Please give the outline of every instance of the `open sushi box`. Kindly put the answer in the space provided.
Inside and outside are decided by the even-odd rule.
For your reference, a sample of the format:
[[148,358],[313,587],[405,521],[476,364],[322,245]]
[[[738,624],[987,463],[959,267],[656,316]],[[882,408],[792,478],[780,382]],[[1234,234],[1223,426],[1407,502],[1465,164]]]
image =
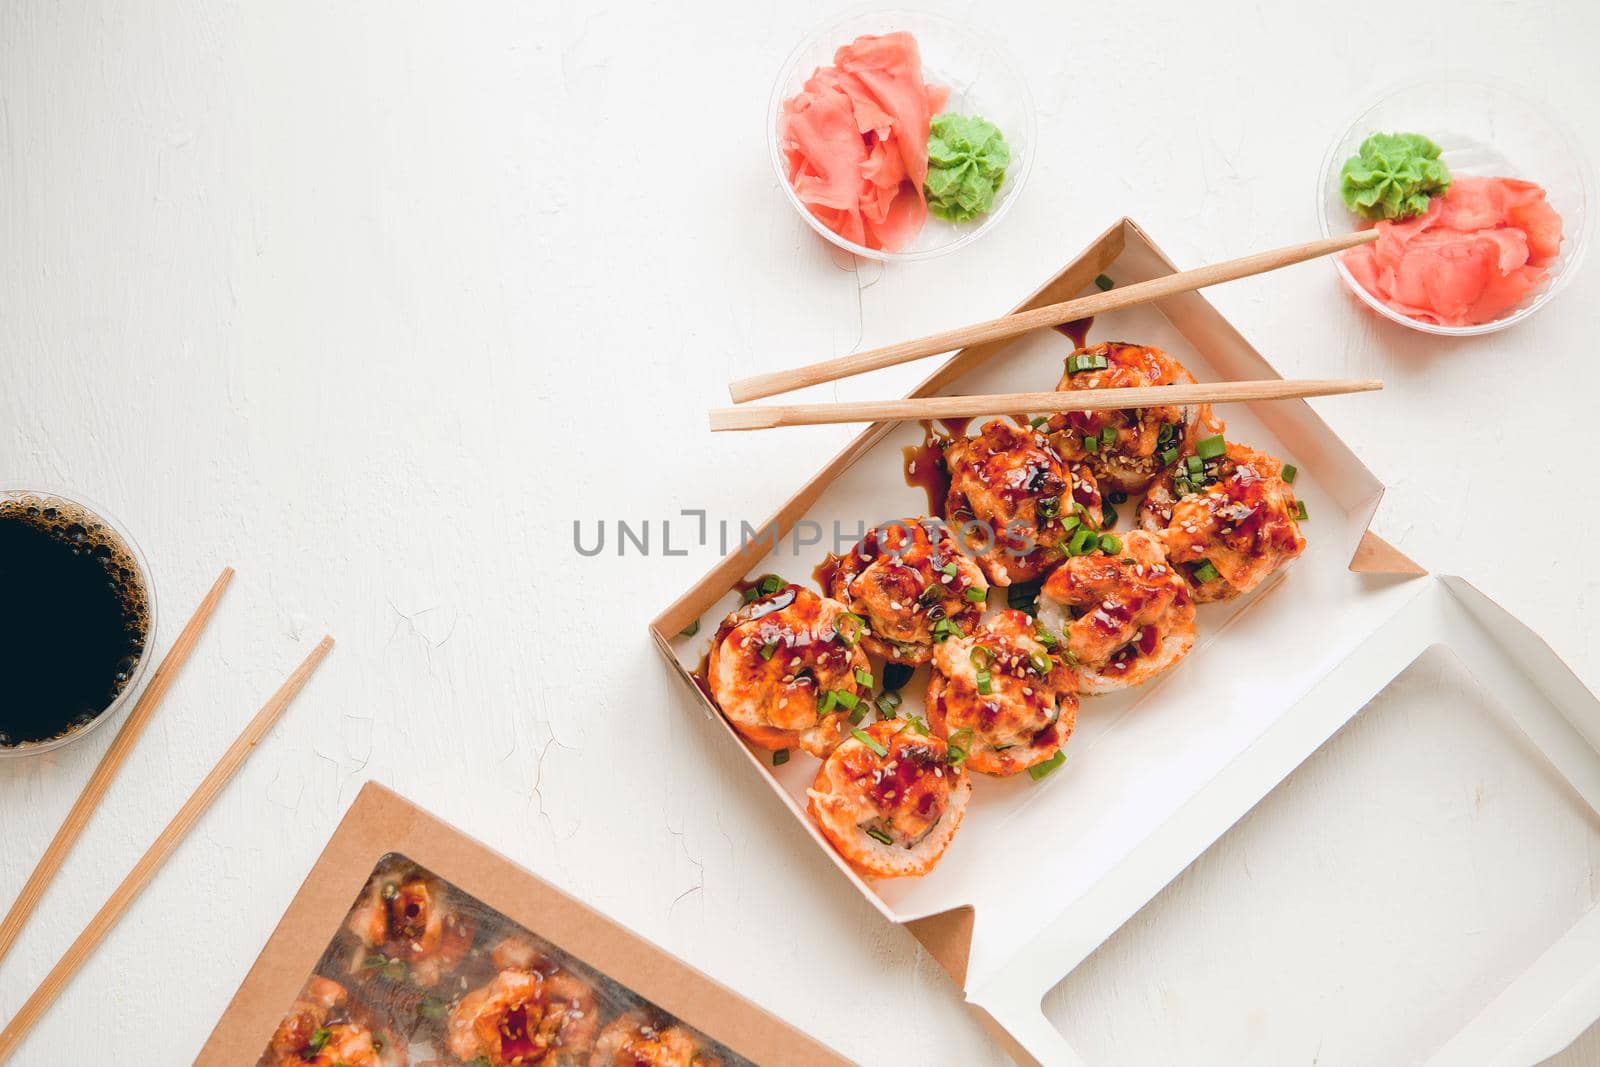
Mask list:
[[[924,491],[902,477],[902,455],[923,439],[916,424],[870,425],[778,509],[772,518],[651,623],[651,633],[664,656],[774,795],[809,832],[817,848],[887,921],[905,926],[944,968],[993,1035],[1019,1063],[1082,1064],[1068,1025],[1052,1023],[1041,1005],[1054,988],[1417,661],[1442,645],[1454,653],[1509,730],[1528,743],[1513,750],[1565,784],[1591,818],[1600,808],[1600,702],[1533,632],[1461,578],[1434,577],[1368,530],[1384,487],[1303,400],[1225,408],[1228,436],[1298,465],[1295,495],[1307,504],[1306,552],[1259,587],[1232,601],[1200,605],[1194,650],[1172,670],[1138,688],[1084,699],[1063,766],[1045,778],[979,776],[958,833],[935,868],[918,878],[866,879],[834,850],[807,813],[806,797],[818,764],[804,755],[779,763],[741,739],[695,680],[720,621],[740,605],[742,584],[771,572],[802,584],[830,547],[798,531],[847,529],[931,512]],[[1483,977],[1486,993],[1459,1026],[1431,1041],[1428,1063],[1531,1062],[1557,1052],[1600,1015],[1600,913],[1591,900],[1564,933],[1529,950],[1530,964]],[[1191,292],[1101,317],[1089,341],[1122,340],[1161,347],[1203,381],[1273,378],[1274,369],[1202,296]],[[1034,391],[1050,386],[1071,346],[1048,330],[967,349],[948,357],[911,396]],[[1174,272],[1175,268],[1136,224],[1124,218],[1017,307],[1019,311],[1091,292],[1099,275],[1123,286]],[[925,667],[904,688],[904,714],[920,714]]]

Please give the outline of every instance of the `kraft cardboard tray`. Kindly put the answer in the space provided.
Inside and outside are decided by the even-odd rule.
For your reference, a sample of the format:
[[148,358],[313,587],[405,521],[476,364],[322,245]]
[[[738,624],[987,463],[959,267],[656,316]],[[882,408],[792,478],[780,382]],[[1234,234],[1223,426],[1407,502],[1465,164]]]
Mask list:
[[[1464,586],[1415,580],[1427,572],[1367,529],[1384,491],[1380,482],[1303,401],[1221,407],[1229,436],[1297,464],[1296,494],[1308,504],[1307,551],[1272,582],[1233,603],[1200,607],[1196,649],[1166,677],[1129,693],[1085,699],[1064,766],[1045,779],[978,780],[962,827],[936,870],[921,879],[865,881],[837,856],[804,812],[804,795],[818,764],[801,753],[780,767],[742,743],[692,679],[723,616],[739,604],[737,582],[772,570],[804,585],[830,545],[798,544],[839,522],[844,529],[928,513],[926,494],[902,479],[902,450],[923,437],[915,424],[875,424],[862,432],[779,508],[757,536],[726,556],[649,626],[659,649],[760,778],[810,834],[819,851],[887,920],[907,926],[959,985],[985,1022],[1019,1062],[1076,1063],[1070,1047],[1040,1011],[1041,997],[1274,785],[1396,673],[1387,661],[1411,631],[1390,632],[1424,603],[1454,603]],[[1200,294],[1188,293],[1100,318],[1088,338],[1156,344],[1176,356],[1202,381],[1277,377],[1272,367]],[[1070,342],[1050,330],[968,349],[949,356],[911,396],[1049,389],[1058,380]],[[1176,270],[1136,224],[1124,218],[1017,307],[1021,310],[1088,293],[1100,273],[1122,286]],[[920,714],[924,667],[903,690],[907,710]],[[1599,987],[1573,1014],[1593,1018],[1600,1010]],[[1282,747],[1267,759],[1261,746],[1283,736]]]
[[204,1067],[255,1064],[380,861],[397,854],[616,984],[636,999],[652,1004],[757,1064],[816,1064],[846,1067],[846,1060],[618,924],[582,904],[378,784],[369,782],[362,788],[194,1062]]

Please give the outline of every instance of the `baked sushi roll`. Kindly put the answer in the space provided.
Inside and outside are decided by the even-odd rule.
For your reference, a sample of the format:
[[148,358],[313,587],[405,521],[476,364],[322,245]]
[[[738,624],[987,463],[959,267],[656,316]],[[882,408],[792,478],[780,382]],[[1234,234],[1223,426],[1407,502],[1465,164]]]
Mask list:
[[1150,490],[1139,510],[1139,526],[1161,536],[1169,561],[1189,583],[1194,600],[1201,603],[1227,600],[1254,589],[1277,569],[1303,552],[1306,544],[1297,524],[1305,514],[1284,474],[1283,462],[1267,454],[1215,436],[1198,441],[1194,451],[1180,458]]
[[857,705],[868,697],[873,683],[870,662],[860,643],[867,627],[863,619],[847,611],[842,603],[789,583],[757,597],[730,614],[716,633],[706,664],[706,683],[711,697],[731,725],[752,744],[773,751],[797,747],[817,757],[826,756],[844,735]]
[[352,1016],[348,992],[341,984],[314,974],[274,1032],[258,1065],[265,1067],[406,1067],[407,1055],[404,1046],[389,1035],[364,1024]]
[[829,557],[818,571],[827,578],[826,592],[866,622],[860,644],[868,651],[892,662],[915,666],[928,662],[936,645],[953,634],[970,632],[982,616],[989,586],[981,566],[962,553],[948,531],[929,531],[925,519],[902,519],[874,527],[845,556]]
[[346,929],[358,943],[351,957],[349,971],[353,975],[405,981],[422,988],[432,988],[466,956],[473,942],[473,922],[456,907],[447,888],[438,880],[420,873],[401,869],[385,872],[372,878],[346,920]]
[[964,638],[948,640],[936,650],[926,700],[929,725],[973,771],[1000,776],[1012,775],[1052,759],[1072,734],[1078,709],[1079,679],[1063,657],[1055,655],[1032,618],[1022,611],[1008,608]]
[[[1102,492],[1116,491],[1131,495],[1143,492],[1181,452],[1187,450],[1196,427],[1207,427],[1211,433],[1221,432],[1221,424],[1214,419],[1209,405],[1164,405],[1135,409],[1065,412],[1051,416],[1046,425],[1051,441],[1066,461],[1087,463]],[[1195,379],[1182,364],[1157,347],[1112,341],[1078,349],[1066,358],[1065,372],[1055,388],[1059,391],[1144,387],[1195,383]]]
[[450,1054],[464,1063],[480,1063],[492,1067],[515,1067],[536,1064],[546,1067],[585,1067],[600,1031],[595,992],[586,981],[538,955],[531,945],[519,939],[508,939],[495,947],[491,959],[502,969],[489,982],[464,994],[452,1009],[446,1022],[446,1045]]
[[589,1067],[722,1067],[722,1060],[712,1052],[704,1038],[688,1027],[668,1022],[648,1010],[638,1009],[624,1014],[613,1020],[601,1032],[589,1061]]
[[1080,526],[1098,527],[1102,519],[1101,495],[1088,465],[1067,463],[1055,450],[1042,432],[998,418],[985,424],[976,437],[955,437],[944,446],[944,462],[950,481],[943,515],[964,548],[975,556],[993,585],[1006,586],[1028,582],[1041,576],[1067,555],[1067,541]]
[[1175,664],[1189,652],[1195,642],[1195,607],[1186,582],[1168,562],[1160,537],[1139,529],[1126,534],[1102,536],[1100,551],[1068,559],[1043,585],[1038,602],[1038,624],[1057,637],[1066,656],[1077,666],[1081,692],[1092,695],[1141,684]]
[[853,731],[823,763],[808,793],[808,810],[826,838],[859,873],[874,878],[920,876],[934,868],[958,829],[971,793],[971,781],[958,761],[951,763],[949,746],[918,720],[887,719]]

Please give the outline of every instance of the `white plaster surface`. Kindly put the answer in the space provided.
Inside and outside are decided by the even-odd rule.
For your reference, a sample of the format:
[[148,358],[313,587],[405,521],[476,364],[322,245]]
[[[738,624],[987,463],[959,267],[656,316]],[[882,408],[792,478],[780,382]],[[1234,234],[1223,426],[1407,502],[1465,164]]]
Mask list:
[[[994,1063],[1002,1058],[910,936],[886,927],[755,784],[649,646],[644,623],[713,562],[715,546],[663,557],[659,521],[691,507],[733,520],[762,517],[853,432],[845,426],[714,439],[703,426],[727,379],[986,317],[1006,308],[1121,214],[1133,215],[1184,266],[1314,237],[1317,168],[1333,135],[1382,88],[1433,73],[1509,78],[1560,113],[1592,160],[1600,155],[1599,5],[1565,2],[970,4],[947,10],[995,29],[1023,65],[1039,106],[1039,153],[1030,186],[1001,228],[962,254],[888,270],[832,255],[792,213],[768,166],[763,125],[769,83],[790,48],[836,5],[441,3],[8,3],[0,6],[0,484],[77,490],[131,527],[156,573],[164,648],[222,563],[240,573],[212,629],[0,975],[0,1013],[12,1013],[274,685],[324,630],[340,639],[331,660],[21,1050],[17,1063],[181,1063],[193,1056],[362,780],[380,779],[852,1056],[871,1063]],[[1560,299],[1523,327],[1467,343],[1425,338],[1362,312],[1323,263],[1217,289],[1211,297],[1287,376],[1382,375],[1384,394],[1312,402],[1391,486],[1377,529],[1430,568],[1465,575],[1548,637],[1590,686],[1600,686],[1593,342],[1600,269],[1592,262]],[[1293,827],[1227,837],[1206,869],[1163,897],[1070,982],[1080,1006],[1118,1029],[1168,1026],[1154,964],[1234,951],[1234,920],[1175,923],[1211,879],[1248,876],[1242,853]],[[54,756],[0,766],[0,896],[16,891],[112,735],[105,731]],[[1370,745],[1329,748],[1261,817],[1328,816],[1342,767],[1370,774]],[[581,559],[572,548],[572,521],[653,520],[653,555]],[[1257,976],[1234,1009],[1293,1049],[1299,1000]],[[896,395],[920,372],[905,368],[815,391],[815,399]],[[1276,892],[1326,902],[1316,871],[1276,868]],[[1438,885],[1399,865],[1380,874],[1424,895]],[[1587,849],[1588,837],[1538,834],[1533,845]],[[1600,1039],[1591,1032],[1567,1061],[1595,1063]],[[1470,776],[1481,763],[1475,748],[1450,765]],[[1271,1062],[1241,1043],[1232,1063]],[[1362,959],[1331,957],[1357,983]]]

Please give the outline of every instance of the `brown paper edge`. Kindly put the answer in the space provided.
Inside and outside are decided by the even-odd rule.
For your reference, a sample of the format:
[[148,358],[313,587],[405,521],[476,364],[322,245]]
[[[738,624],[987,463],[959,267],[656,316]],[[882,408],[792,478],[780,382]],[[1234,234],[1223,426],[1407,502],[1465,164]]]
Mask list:
[[341,923],[379,858],[391,852],[401,853],[741,1055],[761,1064],[815,1064],[844,1067],[850,1062],[739,995],[380,785],[369,781],[358,794],[194,1061],[203,1067],[255,1064],[275,1028]]
[[1349,570],[1356,573],[1419,576],[1429,574],[1426,569],[1368,529],[1359,543],[1349,565]]
[[976,910],[970,905],[963,905],[943,912],[907,922],[905,926],[960,988],[964,988],[970,955]]

